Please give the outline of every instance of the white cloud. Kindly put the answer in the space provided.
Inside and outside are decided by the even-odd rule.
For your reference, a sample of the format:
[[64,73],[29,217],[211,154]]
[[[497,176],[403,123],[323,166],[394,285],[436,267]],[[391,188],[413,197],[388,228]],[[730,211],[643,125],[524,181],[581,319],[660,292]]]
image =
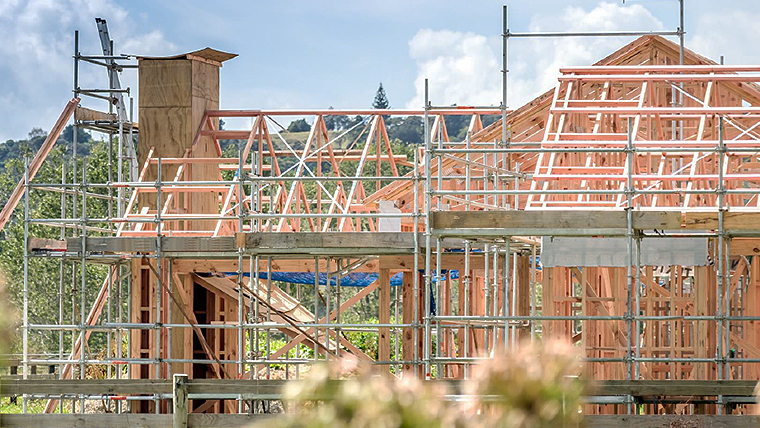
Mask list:
[[423,28],[409,41],[409,51],[412,58],[416,60],[418,72],[415,80],[416,96],[406,104],[410,108],[422,108],[424,104],[424,79],[429,78],[431,103],[439,105],[456,103],[460,105],[477,105],[490,104],[499,98],[500,90],[499,85],[500,79],[499,75],[500,65],[493,47],[493,41],[481,35],[444,30],[438,31]]
[[[32,127],[40,127],[47,130],[53,123],[71,94],[73,74],[73,34],[75,29],[80,29],[80,48],[83,53],[102,54],[94,18],[101,17],[106,19],[117,52],[156,54],[169,53],[176,49],[175,45],[168,41],[160,31],[143,32],[126,10],[110,0],[10,0],[0,2],[0,55],[3,59],[0,63],[0,93],[7,102],[0,103],[0,115],[3,119],[0,128],[0,140],[23,138]],[[85,65],[80,68],[80,87],[107,86],[105,69]],[[136,73],[127,72],[122,86],[136,87]]]
[[[481,35],[447,31],[421,30],[410,40],[410,56],[417,61],[416,95],[407,106],[420,108],[423,104],[424,79],[428,78],[430,82],[431,99],[434,104],[499,104],[501,100],[501,40],[498,36],[490,38]],[[555,85],[559,67],[571,65],[590,65],[628,42],[631,38],[595,38],[511,39],[509,43],[509,90],[508,106],[516,108]],[[534,17],[529,26],[529,31],[592,31],[629,29],[634,30],[663,30],[663,24],[642,5],[623,5],[603,2],[591,10],[575,7],[567,7],[558,14],[550,14]]]
[[760,14],[746,9],[741,11],[731,8],[726,8],[720,12],[700,15],[690,30],[687,21],[686,26],[687,35],[686,40],[686,47],[710,58],[718,62],[721,55],[725,56],[725,63],[737,65],[754,64],[760,63],[760,52],[753,48],[756,41],[760,39],[760,27],[756,26],[760,19]]

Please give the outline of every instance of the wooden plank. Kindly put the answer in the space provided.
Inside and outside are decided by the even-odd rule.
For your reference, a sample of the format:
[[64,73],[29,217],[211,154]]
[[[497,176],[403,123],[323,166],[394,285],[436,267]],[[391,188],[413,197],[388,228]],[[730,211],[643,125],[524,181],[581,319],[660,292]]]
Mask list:
[[[627,219],[625,211],[551,211],[530,210],[526,211],[503,211],[431,212],[431,223],[433,229],[585,229],[625,229],[627,225]],[[680,229],[681,225],[680,213],[676,212],[657,211],[633,212],[634,229]]]
[[[162,251],[167,252],[220,252],[237,253],[233,237],[193,237],[189,236],[183,237],[175,236],[161,237]],[[88,237],[86,243],[88,251],[120,253],[151,252],[156,251],[156,237]],[[81,238],[69,238],[66,242],[67,251],[77,252],[81,251]]]
[[67,242],[64,240],[30,237],[28,239],[28,245],[29,251],[67,251]]
[[[319,233],[305,232],[283,233],[238,233],[235,237],[227,236],[208,237],[188,236],[165,236],[161,238],[163,252],[213,252],[222,257],[225,252],[231,258],[237,259],[238,246],[244,247],[248,253],[271,254],[310,254],[314,252],[324,253],[329,251],[361,255],[364,250],[368,255],[387,254],[407,255],[413,251],[413,232],[331,232]],[[120,237],[87,237],[87,251],[118,253],[154,252],[156,248],[156,237],[118,236]],[[81,252],[81,238],[69,238],[65,241],[49,240],[29,241],[36,245],[51,246],[73,252]],[[462,240],[448,239],[443,242],[443,246],[462,247]]]
[[52,395],[69,394],[114,395],[143,394],[167,394],[171,392],[171,385],[165,380],[131,379],[123,379],[119,380],[109,379],[85,380],[73,379],[38,380],[4,380],[0,386],[0,395],[48,394]]
[[4,414],[0,414],[0,423],[3,427],[12,428],[45,428],[49,427],[64,428],[124,428],[141,427],[170,428],[172,424],[172,415],[150,414],[134,414],[127,413],[123,414]]
[[88,108],[82,106],[78,106],[75,111],[74,114],[75,121],[92,121],[111,122],[115,122],[118,120],[115,113],[108,113]]
[[734,380],[730,381],[710,380],[681,380],[677,381],[667,380],[655,380],[637,381],[623,380],[617,381],[610,380],[599,382],[593,389],[593,395],[622,395],[645,396],[657,395],[668,396],[714,396],[718,394],[734,396],[754,396],[754,389],[757,382],[753,381]]
[[188,428],[188,393],[187,386],[188,376],[185,374],[174,374],[173,391],[173,411],[172,428]]
[[[4,381],[0,386],[0,396],[16,396],[25,394],[42,395],[80,394],[89,395],[138,395],[169,394],[173,392],[172,380],[138,379],[96,379],[78,380],[39,379],[11,380]],[[640,397],[654,396],[671,397],[692,397],[697,396],[712,397],[719,395],[742,397],[753,397],[756,381],[746,380],[609,380],[596,382],[591,389],[589,396],[615,396],[630,395]],[[198,394],[220,395],[229,394],[260,395],[278,396],[286,383],[291,381],[275,379],[270,380],[234,379],[188,379],[187,384],[187,391],[189,395]],[[458,381],[431,380],[435,384],[443,383],[456,389],[462,387]],[[407,360],[412,359],[412,353]],[[409,290],[413,287],[405,287]]]
[[633,428],[649,428],[690,427],[731,428],[743,428],[757,426],[760,422],[759,416],[733,415],[589,415],[584,419],[586,428],[618,428],[622,427]]
[[190,414],[188,417],[188,428],[237,428],[251,425],[266,419],[277,417],[277,414]]
[[[46,428],[50,427],[63,428],[133,428],[140,427],[163,428],[172,428],[172,414],[137,414],[126,413],[122,414],[66,414],[62,415],[46,414],[0,414],[0,425],[9,428]],[[200,427],[213,428],[235,428],[252,424],[274,416],[273,415],[261,414],[188,414],[187,419],[187,427],[192,428]]]
[[413,251],[414,245],[414,234],[410,232],[331,232],[317,233],[307,232],[277,233],[256,232],[252,233],[244,233],[244,239],[238,234],[235,240],[239,243],[244,242],[246,253],[265,253],[283,249],[289,253],[297,253],[322,252],[326,249],[356,254],[366,249],[374,254],[378,252],[387,253],[408,253]]
[[756,238],[734,238],[730,240],[729,251],[732,256],[744,255],[747,256],[756,255],[760,255],[760,239]]
[[[756,212],[725,212],[723,216],[723,224],[724,230],[760,230],[760,213]],[[684,212],[682,221],[684,229],[710,230],[714,230],[718,229],[718,213],[714,212],[704,213],[706,212]]]
[[[80,98],[73,98],[68,102],[41,146],[29,165],[28,176],[29,181],[32,181],[66,125],[80,101]],[[25,179],[23,176],[16,186],[0,212],[0,232],[10,218],[15,208],[21,200],[25,191]]]

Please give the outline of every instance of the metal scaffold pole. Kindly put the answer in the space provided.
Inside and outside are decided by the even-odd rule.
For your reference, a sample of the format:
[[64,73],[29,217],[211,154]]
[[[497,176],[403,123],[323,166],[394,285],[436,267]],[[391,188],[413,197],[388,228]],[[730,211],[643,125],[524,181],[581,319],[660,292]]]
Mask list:
[[[503,5],[503,17],[502,40],[502,91],[501,115],[502,123],[502,146],[507,147],[508,143],[507,136],[507,120],[508,86],[508,40],[509,36],[508,23],[508,10],[506,5]],[[518,209],[516,205],[514,209]]]
[[[423,350],[424,370],[425,378],[429,380],[431,369],[430,365],[431,317],[431,308],[430,303],[432,283],[431,272],[431,267],[432,255],[431,251],[432,243],[430,216],[432,208],[432,179],[431,174],[432,140],[429,128],[429,111],[430,107],[428,79],[424,80],[424,102],[425,106],[424,123],[424,133],[425,155],[424,159],[425,177],[425,238],[424,305],[424,327]],[[440,169],[437,173],[441,174]]]
[[[22,350],[23,354],[22,358],[23,362],[23,379],[27,379],[29,374],[29,255],[28,241],[29,233],[29,194],[30,190],[29,183],[29,160],[25,157],[24,182],[25,187],[24,194],[24,218],[23,222],[24,238],[23,273],[23,325]],[[27,398],[25,394],[23,399],[22,410],[25,414],[27,410]]]

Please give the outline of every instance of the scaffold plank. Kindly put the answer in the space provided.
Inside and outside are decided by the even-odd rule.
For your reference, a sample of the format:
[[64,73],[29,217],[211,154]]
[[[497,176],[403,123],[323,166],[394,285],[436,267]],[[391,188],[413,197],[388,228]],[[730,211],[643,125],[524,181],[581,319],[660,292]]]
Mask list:
[[370,254],[408,253],[414,251],[414,232],[328,232],[318,233],[304,232],[280,233],[252,232],[254,233],[238,233],[235,238],[237,245],[248,253],[263,253],[279,251],[284,251],[291,254],[304,253],[326,253],[338,251],[353,254],[372,253]]
[[[229,236],[211,237],[177,236],[179,237],[167,236],[161,238],[161,251],[190,253],[197,252],[236,252],[237,249],[234,244],[234,238]],[[86,237],[87,252],[129,253],[142,252],[155,252],[157,247],[157,241],[155,237]],[[66,242],[66,250],[72,252],[80,252],[82,245],[81,238],[68,238]]]
[[[730,212],[723,213],[723,228],[726,230],[760,230],[760,213],[756,212]],[[708,213],[704,212],[684,212],[683,219],[683,229],[716,230],[719,228],[719,217],[717,212]]]
[[[550,211],[532,210],[528,211],[482,211],[448,212],[440,211],[431,213],[431,229],[491,229],[495,228],[514,229],[625,229],[627,225],[627,214],[624,210],[612,211],[578,211],[574,210]],[[681,229],[681,214],[677,212],[659,211],[633,212],[633,228],[648,230],[654,229],[663,230]]]

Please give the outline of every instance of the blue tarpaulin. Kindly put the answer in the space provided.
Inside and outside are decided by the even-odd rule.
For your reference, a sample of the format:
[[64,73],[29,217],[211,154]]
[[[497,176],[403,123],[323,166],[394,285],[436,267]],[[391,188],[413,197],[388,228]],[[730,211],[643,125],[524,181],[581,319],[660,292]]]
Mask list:
[[[272,280],[277,281],[295,284],[314,285],[316,275],[312,272],[272,272]],[[341,286],[356,287],[365,287],[377,280],[379,274],[375,273],[353,272],[341,277]],[[401,286],[403,281],[403,272],[399,272],[391,277],[390,282],[390,286]],[[327,285],[327,273],[319,273],[319,285]],[[459,274],[458,270],[451,270],[451,279],[459,279]],[[266,280],[268,276],[267,272],[259,272],[257,276],[259,279]],[[337,285],[335,276],[330,277],[330,285],[335,286]],[[227,275],[236,275],[236,272],[228,272]],[[445,275],[448,271],[442,270],[440,274]],[[246,272],[243,276],[250,276]],[[433,283],[437,279],[433,276]]]

